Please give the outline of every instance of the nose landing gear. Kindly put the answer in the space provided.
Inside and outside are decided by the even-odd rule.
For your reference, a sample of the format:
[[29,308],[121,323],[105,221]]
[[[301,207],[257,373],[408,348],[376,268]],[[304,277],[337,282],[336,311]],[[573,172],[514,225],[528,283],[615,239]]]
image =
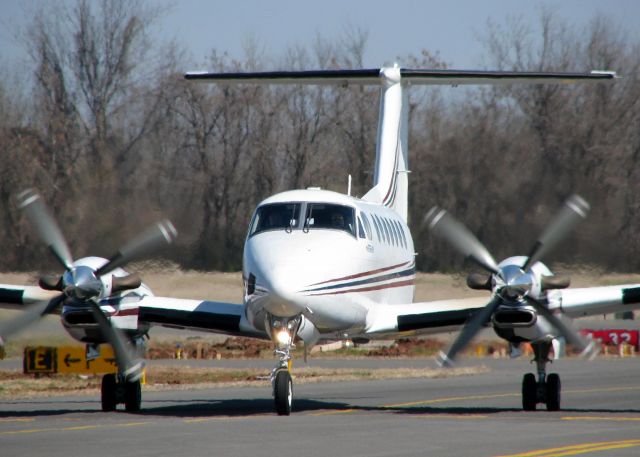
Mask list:
[[272,370],[271,379],[277,415],[286,416],[290,415],[292,408],[293,390],[291,373],[292,359],[290,353],[291,349],[295,347],[293,342],[301,323],[301,317],[299,316],[292,318],[281,318],[270,316],[268,318],[268,327],[271,338],[276,344],[275,355],[279,357],[276,367]]

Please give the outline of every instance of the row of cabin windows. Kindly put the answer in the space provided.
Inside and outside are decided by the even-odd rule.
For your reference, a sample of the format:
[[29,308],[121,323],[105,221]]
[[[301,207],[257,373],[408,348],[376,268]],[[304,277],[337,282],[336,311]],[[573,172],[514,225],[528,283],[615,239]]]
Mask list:
[[[407,249],[408,245],[405,233],[400,223],[396,220],[371,214],[371,217],[377,238],[379,242],[397,246],[401,246]],[[360,238],[365,238],[372,239],[372,233],[371,224],[366,214],[361,212],[362,222],[358,219],[359,230]],[[365,230],[361,227],[364,223]]]

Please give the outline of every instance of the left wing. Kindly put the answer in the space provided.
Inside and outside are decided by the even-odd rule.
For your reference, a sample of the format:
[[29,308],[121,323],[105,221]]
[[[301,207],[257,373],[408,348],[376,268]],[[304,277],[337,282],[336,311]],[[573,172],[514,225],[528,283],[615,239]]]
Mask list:
[[[469,298],[384,306],[370,312],[367,321],[366,333],[377,338],[392,338],[422,334],[443,333],[460,330],[467,320],[486,305],[492,298],[488,296]],[[548,309],[558,310],[572,318],[582,317],[640,309],[640,284],[620,285],[556,290],[548,296]]]
[[490,299],[489,297],[473,297],[475,298],[454,299],[396,305],[389,305],[377,308],[368,313],[366,333],[377,338],[393,338],[424,334],[444,333],[459,330],[472,315],[484,307]]
[[247,319],[243,305],[232,303],[163,297],[146,296],[138,304],[138,323],[145,323],[154,326],[215,332],[229,335],[249,337],[264,339],[269,339],[266,333],[255,329]]
[[627,285],[619,285],[583,288],[565,289],[557,291],[557,297],[551,297],[549,301],[549,309],[557,308],[567,315],[572,318],[634,310],[640,308],[640,284],[629,284]]

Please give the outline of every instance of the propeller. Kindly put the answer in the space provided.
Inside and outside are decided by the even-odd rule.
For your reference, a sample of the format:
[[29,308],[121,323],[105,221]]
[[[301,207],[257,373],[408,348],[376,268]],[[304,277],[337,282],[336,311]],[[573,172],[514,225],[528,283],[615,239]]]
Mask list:
[[46,207],[39,194],[33,189],[27,189],[17,195],[18,202],[18,206],[25,214],[30,223],[35,229],[39,237],[53,253],[56,258],[66,270],[70,270],[73,263],[73,260],[69,249],[60,229]]
[[[530,251],[522,267],[507,265],[500,268],[484,245],[463,225],[446,211],[437,207],[432,208],[426,215],[423,222],[436,235],[444,239],[465,258],[469,258],[490,273],[489,277],[477,274],[468,275],[467,284],[474,289],[495,290],[495,294],[489,303],[472,316],[467,322],[446,354],[441,352],[439,359],[440,365],[450,365],[460,350],[464,348],[490,320],[492,316],[501,303],[508,302],[521,298],[547,320],[572,344],[584,351],[591,350],[589,345],[571,325],[554,314],[546,307],[530,295],[534,282],[534,277],[531,268],[560,243],[577,224],[587,216],[590,206],[581,196],[574,195],[569,198],[547,226]],[[569,282],[568,278],[552,276],[540,276],[540,291],[568,287]]]
[[493,257],[477,238],[463,225],[453,218],[447,211],[434,206],[425,217],[423,225],[427,225],[436,235],[442,237],[447,241],[466,258],[469,258],[488,271],[495,274],[499,272],[497,264]]
[[39,283],[43,289],[59,291],[59,294],[50,299],[32,304],[17,318],[0,326],[0,340],[17,333],[46,315],[53,312],[62,304],[67,302],[71,305],[78,303],[89,307],[104,337],[113,348],[118,367],[128,381],[134,381],[140,378],[143,365],[137,358],[123,332],[114,326],[97,304],[97,300],[107,293],[111,294],[140,287],[141,281],[138,275],[132,274],[122,277],[111,276],[111,292],[106,291],[101,277],[134,260],[150,254],[162,247],[171,244],[177,236],[177,231],[169,220],[164,220],[156,223],[132,239],[111,256],[105,265],[95,270],[89,266],[81,265],[74,266],[74,261],[64,237],[55,220],[49,212],[40,195],[32,188],[17,194],[18,207],[23,211],[43,243],[45,243],[66,271],[60,276],[48,275],[40,278]]

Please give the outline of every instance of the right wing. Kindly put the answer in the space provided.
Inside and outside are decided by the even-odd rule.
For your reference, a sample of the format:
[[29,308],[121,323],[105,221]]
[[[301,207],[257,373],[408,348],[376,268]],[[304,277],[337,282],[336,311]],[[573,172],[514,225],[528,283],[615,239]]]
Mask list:
[[13,285],[7,284],[0,284],[0,308],[5,309],[24,309],[26,305],[46,300],[48,300],[60,294],[56,291],[48,291],[36,286]]
[[269,339],[267,334],[254,328],[247,319],[243,304],[163,297],[148,296],[136,303],[139,312],[138,319],[139,323],[146,323],[152,326],[160,326],[172,328],[208,331],[235,336]]

